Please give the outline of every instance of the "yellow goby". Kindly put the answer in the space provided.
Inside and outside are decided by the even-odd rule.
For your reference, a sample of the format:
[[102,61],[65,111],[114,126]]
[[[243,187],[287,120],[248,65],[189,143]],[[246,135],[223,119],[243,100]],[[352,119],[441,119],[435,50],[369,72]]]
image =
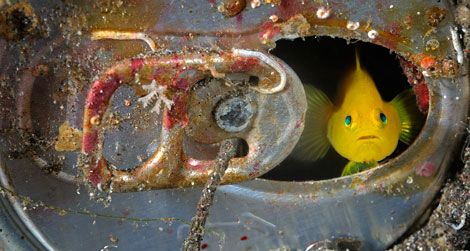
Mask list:
[[334,105],[322,91],[310,85],[304,85],[308,103],[308,108],[305,120],[305,128],[298,145],[294,150],[294,157],[305,160],[317,160],[324,157],[331,146],[339,154],[350,161],[343,170],[342,176],[352,174],[375,166],[382,160],[394,152],[400,140],[409,145],[420,131],[422,120],[421,115],[416,105],[414,94],[412,90],[406,90],[398,95],[391,102],[384,102],[372,78],[367,71],[361,67],[357,49],[356,52],[356,68],[346,75],[341,84]]

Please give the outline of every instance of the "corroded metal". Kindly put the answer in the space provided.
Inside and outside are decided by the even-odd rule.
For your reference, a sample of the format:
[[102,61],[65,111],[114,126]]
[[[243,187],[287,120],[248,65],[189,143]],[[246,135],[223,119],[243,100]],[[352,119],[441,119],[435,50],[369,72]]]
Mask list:
[[[106,191],[110,186],[115,191],[125,191],[181,187],[202,184],[215,164],[215,160],[199,160],[186,155],[183,150],[182,140],[185,128],[191,118],[188,117],[188,102],[192,85],[209,76],[223,76],[229,73],[244,73],[257,76],[260,81],[254,86],[248,87],[263,95],[274,95],[278,93],[292,93],[296,83],[301,89],[300,84],[292,81],[287,87],[286,70],[274,59],[255,52],[233,49],[231,53],[205,53],[201,52],[179,56],[175,55],[125,60],[116,64],[92,84],[85,104],[83,124],[82,154],[80,164],[86,178],[92,185]],[[131,83],[136,77],[156,81],[168,91],[172,105],[164,110],[159,147],[145,163],[128,171],[122,171],[110,168],[102,154],[103,144],[102,139],[103,119],[113,93],[122,85]],[[250,130],[242,134],[250,147],[247,156],[235,160],[230,164],[228,173],[224,178],[225,183],[238,182],[254,178],[270,170],[275,164],[259,165],[266,153],[278,144],[282,144],[281,153],[271,161],[278,164],[292,149],[303,128],[295,125],[302,122],[305,105],[300,102],[295,111],[292,104],[286,103],[291,107],[288,115],[289,119],[278,125],[285,129],[278,134],[276,140],[263,140],[263,134],[274,133],[261,130],[254,132]],[[269,121],[281,119],[274,113],[267,112],[263,104],[259,103],[259,112],[253,127],[260,128]],[[289,94],[279,94],[294,99]],[[226,137],[235,137],[228,133]],[[207,135],[210,140],[214,137]]]

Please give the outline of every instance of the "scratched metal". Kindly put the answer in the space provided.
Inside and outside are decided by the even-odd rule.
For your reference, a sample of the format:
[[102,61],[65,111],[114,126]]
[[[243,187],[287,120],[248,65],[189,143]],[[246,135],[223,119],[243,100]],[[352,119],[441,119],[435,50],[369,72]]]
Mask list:
[[[102,29],[118,29],[144,32],[155,41],[157,53],[183,52],[182,54],[203,50],[229,50],[233,47],[267,52],[277,39],[319,35],[335,36],[348,39],[357,38],[385,46],[412,62],[428,76],[426,80],[431,93],[430,108],[423,131],[415,142],[397,158],[369,171],[348,177],[321,181],[297,182],[282,182],[257,179],[220,188],[210,215],[206,240],[207,250],[263,250],[285,248],[305,250],[310,244],[328,240],[358,240],[362,250],[381,250],[388,246],[404,233],[426,209],[442,183],[455,146],[467,124],[469,85],[468,76],[462,75],[467,66],[460,64],[462,53],[455,38],[452,14],[446,2],[357,0],[353,1],[281,1],[281,5],[264,3],[253,9],[250,4],[237,16],[228,18],[217,10],[222,1],[134,1],[118,7],[94,6],[85,1],[76,0],[77,7],[64,9],[63,2],[32,1],[33,5],[50,29],[50,37],[8,43],[0,38],[1,73],[8,78],[2,86],[2,111],[0,115],[0,133],[2,186],[11,185],[17,193],[60,207],[118,216],[146,218],[174,217],[189,221],[193,215],[201,188],[170,189],[131,193],[114,193],[109,208],[89,200],[88,189],[73,184],[77,171],[77,152],[55,152],[50,146],[38,144],[33,155],[26,154],[20,159],[11,159],[11,149],[28,149],[30,130],[50,142],[57,136],[58,127],[66,120],[75,128],[81,128],[83,109],[89,83],[117,61],[151,53],[144,41],[91,40],[90,31]],[[187,225],[177,222],[169,224],[157,221],[141,223],[71,213],[61,216],[49,210],[36,209],[24,210],[15,198],[7,198],[5,210],[10,217],[1,219],[2,228],[9,233],[0,235],[1,242],[15,250],[29,250],[33,248],[65,250],[98,250],[106,246],[117,246],[118,250],[141,249],[173,250],[179,249],[186,235]],[[159,135],[159,115],[135,112],[135,104],[122,105],[126,99],[136,98],[135,90],[123,88],[115,95],[112,110],[124,118],[122,127],[109,128],[105,152],[111,163],[135,166],[137,158],[147,158],[157,146],[153,139]],[[36,79],[27,69],[40,64],[48,64],[50,75]],[[431,25],[427,13],[434,6],[446,11],[446,17]],[[45,174],[38,166],[56,164],[63,169],[57,176]],[[19,103],[32,103],[30,119],[20,116],[25,110],[15,106]],[[77,91],[64,96],[52,95],[65,86]],[[439,49],[426,49],[426,43],[433,38],[439,42]],[[22,45],[33,52],[23,60],[19,53]],[[56,5],[63,9],[64,17],[54,14]],[[132,131],[138,117],[141,131]],[[360,23],[357,29],[347,25],[348,21]],[[18,239],[15,230],[25,236],[24,240]],[[21,134],[14,130],[19,128],[27,132]]]

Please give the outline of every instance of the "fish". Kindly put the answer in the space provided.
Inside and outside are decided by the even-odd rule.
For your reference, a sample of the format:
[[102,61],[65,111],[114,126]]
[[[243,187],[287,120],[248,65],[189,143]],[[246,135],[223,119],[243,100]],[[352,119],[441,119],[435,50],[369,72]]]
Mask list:
[[334,104],[325,93],[312,85],[304,84],[308,107],[305,117],[304,130],[298,143],[293,151],[293,158],[305,161],[315,161],[324,157],[331,147],[340,155],[349,161],[343,169],[341,176],[349,175],[375,167],[394,152],[397,147],[399,140],[409,146],[419,133],[422,126],[423,115],[418,109],[414,93],[411,88],[403,91],[389,102],[383,100],[370,74],[361,66],[358,49],[356,49],[355,67],[347,73],[340,83]]

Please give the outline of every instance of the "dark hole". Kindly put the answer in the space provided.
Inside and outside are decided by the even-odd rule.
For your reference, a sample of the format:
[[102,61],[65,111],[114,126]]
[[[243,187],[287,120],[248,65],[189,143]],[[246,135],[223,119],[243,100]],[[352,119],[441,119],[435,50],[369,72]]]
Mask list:
[[250,76],[248,81],[249,85],[254,86],[258,85],[259,82],[259,78],[256,76]]
[[235,157],[239,158],[244,157],[248,155],[249,147],[246,141],[242,139],[239,139],[237,152],[235,156]]
[[[337,89],[345,74],[355,66],[355,47],[359,49],[360,54],[361,66],[370,73],[384,101],[390,101],[403,90],[410,88],[396,55],[383,47],[359,41],[348,42],[345,40],[326,37],[308,37],[303,40],[299,39],[292,41],[282,40],[277,42],[277,47],[271,52],[286,62],[297,74],[304,84],[311,84],[320,89],[333,101],[336,95]],[[339,177],[348,160],[340,155],[331,147],[326,156],[318,161],[298,161],[290,156],[277,167],[266,174],[261,178],[276,180],[295,181],[318,180]],[[396,156],[406,149],[406,145],[400,142],[396,150],[389,158]]]
[[336,240],[336,246],[337,244],[336,250],[343,250],[356,251],[361,249],[362,244],[360,241],[351,239],[343,238]]
[[17,9],[10,13],[11,14],[7,17],[7,21],[8,25],[11,25],[10,29],[14,29],[12,30],[17,34],[18,38],[20,38],[26,35],[31,27],[31,25],[33,21],[22,9]]

